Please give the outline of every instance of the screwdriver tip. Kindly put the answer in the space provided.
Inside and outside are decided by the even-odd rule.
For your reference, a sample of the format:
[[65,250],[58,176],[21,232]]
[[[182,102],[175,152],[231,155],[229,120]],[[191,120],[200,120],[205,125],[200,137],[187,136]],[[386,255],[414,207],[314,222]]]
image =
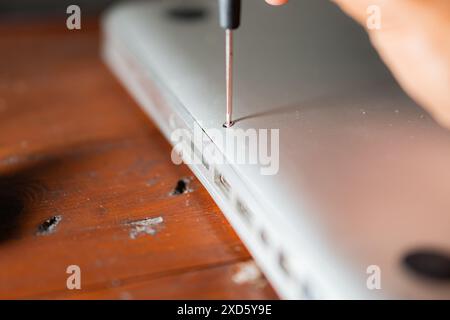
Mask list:
[[234,125],[234,121],[229,121],[231,122],[225,122],[223,125],[224,128],[229,128],[233,126]]
[[233,33],[231,29],[227,29],[226,32],[226,121],[224,125],[225,128],[230,128],[233,124],[232,118],[233,106]]

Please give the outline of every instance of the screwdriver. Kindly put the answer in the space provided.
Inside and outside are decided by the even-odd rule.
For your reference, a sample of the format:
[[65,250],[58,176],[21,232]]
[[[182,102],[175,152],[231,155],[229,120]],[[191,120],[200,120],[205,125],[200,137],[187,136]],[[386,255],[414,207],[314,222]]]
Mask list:
[[227,129],[233,125],[232,115],[233,109],[233,31],[240,27],[241,5],[241,0],[219,0],[219,11],[220,25],[225,31],[225,43],[226,65],[226,121],[223,126]]

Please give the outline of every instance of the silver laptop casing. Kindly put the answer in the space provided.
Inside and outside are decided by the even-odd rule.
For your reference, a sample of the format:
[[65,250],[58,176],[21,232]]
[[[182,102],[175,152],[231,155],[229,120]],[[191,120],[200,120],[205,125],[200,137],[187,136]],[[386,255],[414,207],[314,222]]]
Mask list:
[[[440,281],[421,276],[406,267],[404,261],[409,252],[430,248],[448,252],[450,245],[450,134],[439,126],[403,93],[370,45],[367,34],[327,0],[296,0],[281,8],[271,8],[262,1],[243,2],[242,27],[235,32],[235,129],[279,129],[279,172],[274,175],[262,175],[258,165],[228,163],[216,166],[212,163],[190,164],[191,168],[229,220],[281,297],[289,299],[310,298],[338,299],[357,298],[450,298],[450,281]],[[163,1],[128,3],[114,7],[105,14],[102,25],[104,59],[140,105],[154,120],[169,141],[175,129],[183,128],[190,132],[200,128],[204,136],[200,143],[211,146],[219,153],[225,153],[208,134],[208,129],[227,130],[222,127],[225,117],[224,33],[218,26],[216,0],[194,1]],[[178,19],[168,13],[179,5],[201,7],[206,14],[198,18]],[[381,288],[372,288],[369,282],[373,270],[381,272]],[[185,154],[200,147],[186,136],[182,149]],[[227,186],[222,186],[219,177],[225,177]]]

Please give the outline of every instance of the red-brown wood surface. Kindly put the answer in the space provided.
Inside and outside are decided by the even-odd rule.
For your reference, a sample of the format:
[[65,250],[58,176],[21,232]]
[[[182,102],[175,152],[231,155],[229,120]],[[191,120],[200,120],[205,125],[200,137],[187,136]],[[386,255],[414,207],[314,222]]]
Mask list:
[[[206,191],[194,177],[191,183],[192,193],[170,195],[178,180],[193,175],[186,166],[175,166],[170,159],[170,146],[155,127],[141,112],[138,107],[99,59],[99,41],[98,28],[95,22],[84,23],[82,31],[68,31],[63,20],[44,24],[33,22],[27,25],[13,22],[0,24],[0,298],[102,298],[135,299],[156,298],[211,298],[260,299],[277,297],[270,286],[263,280],[245,282],[233,280],[242,263],[251,260],[249,254]],[[161,217],[163,222],[154,227],[154,234],[139,234],[134,238],[130,223],[136,220]],[[82,290],[68,290],[66,285],[68,265],[78,265],[81,269]],[[51,234],[39,234],[38,226],[52,216],[60,216],[61,220]]]

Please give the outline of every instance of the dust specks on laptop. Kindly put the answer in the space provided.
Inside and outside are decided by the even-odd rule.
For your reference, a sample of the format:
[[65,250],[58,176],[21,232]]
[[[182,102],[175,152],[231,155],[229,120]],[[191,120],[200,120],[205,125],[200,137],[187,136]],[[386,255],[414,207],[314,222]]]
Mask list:
[[261,288],[265,287],[267,285],[267,281],[258,267],[254,261],[248,261],[237,264],[234,268],[234,273],[233,271],[232,281],[237,284],[242,285],[252,285]]
[[193,179],[193,177],[186,177],[179,180],[178,181],[175,187],[170,193],[171,196],[175,196],[192,192],[193,190],[191,187],[191,183]]
[[155,236],[161,229],[164,225],[164,220],[162,216],[157,217],[149,218],[128,222],[125,224],[130,227],[129,236],[131,239],[135,239],[141,236],[148,235]]
[[40,224],[37,229],[36,235],[40,236],[47,235],[51,234],[55,232],[57,227],[61,221],[62,220],[62,216],[60,215],[56,215],[49,218]]

